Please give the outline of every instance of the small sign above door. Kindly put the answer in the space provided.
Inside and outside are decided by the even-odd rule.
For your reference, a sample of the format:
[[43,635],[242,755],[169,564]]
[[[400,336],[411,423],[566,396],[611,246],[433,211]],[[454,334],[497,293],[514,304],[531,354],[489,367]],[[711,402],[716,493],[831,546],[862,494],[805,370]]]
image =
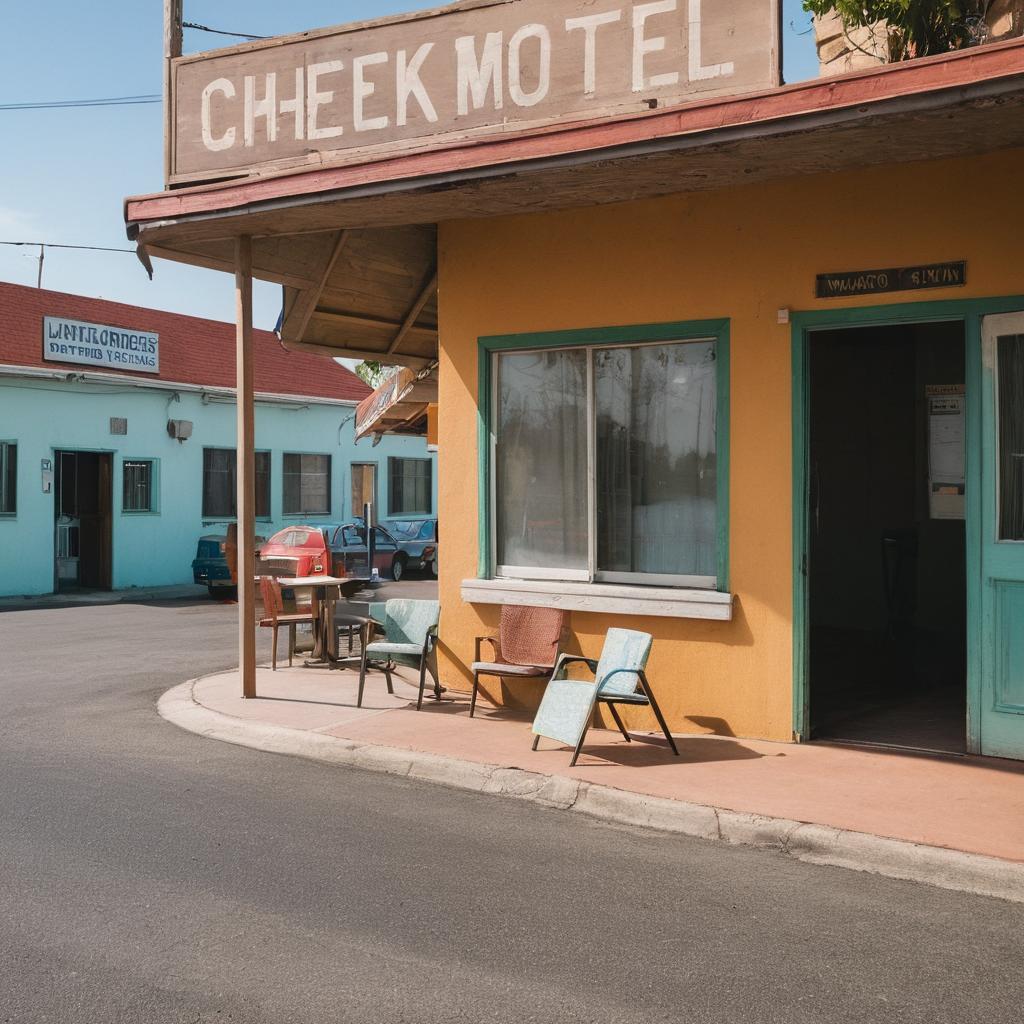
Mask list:
[[966,282],[967,261],[956,261],[943,263],[883,269],[820,274],[816,279],[816,297],[821,298],[835,298],[891,292],[965,286]]

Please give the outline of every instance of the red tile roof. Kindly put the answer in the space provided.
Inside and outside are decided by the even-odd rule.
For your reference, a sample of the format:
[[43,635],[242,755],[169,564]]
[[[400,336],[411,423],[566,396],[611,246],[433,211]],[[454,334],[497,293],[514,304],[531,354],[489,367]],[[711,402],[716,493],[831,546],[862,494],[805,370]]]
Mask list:
[[[102,368],[43,360],[43,317],[50,316],[157,333],[160,340],[160,374],[129,373],[138,379],[230,388],[235,387],[235,327],[231,324],[71,294],[0,282],[0,364],[81,372],[106,372]],[[350,371],[329,358],[286,350],[273,332],[254,330],[255,388],[257,392],[362,401],[372,390]]]

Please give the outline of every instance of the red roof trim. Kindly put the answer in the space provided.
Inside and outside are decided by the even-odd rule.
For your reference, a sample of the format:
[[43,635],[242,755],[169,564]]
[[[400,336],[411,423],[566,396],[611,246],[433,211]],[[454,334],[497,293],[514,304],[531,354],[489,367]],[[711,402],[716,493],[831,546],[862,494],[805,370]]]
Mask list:
[[553,126],[435,150],[382,159],[362,164],[330,167],[200,186],[126,199],[126,221],[136,223],[230,210],[255,203],[450,172],[603,149],[731,127],[751,125],[972,85],[977,83],[1024,75],[1024,38],[789,86],[760,93],[698,102],[618,119]]
[[[88,374],[103,373],[103,368],[43,360],[43,317],[55,316],[129,329],[157,332],[160,337],[160,373],[112,373],[119,381],[136,380],[141,387],[152,382],[235,389],[235,328],[233,324],[66,293],[0,282],[0,365]],[[287,350],[272,331],[253,330],[255,387],[257,394],[340,401],[361,402],[372,390],[349,370],[329,358]]]

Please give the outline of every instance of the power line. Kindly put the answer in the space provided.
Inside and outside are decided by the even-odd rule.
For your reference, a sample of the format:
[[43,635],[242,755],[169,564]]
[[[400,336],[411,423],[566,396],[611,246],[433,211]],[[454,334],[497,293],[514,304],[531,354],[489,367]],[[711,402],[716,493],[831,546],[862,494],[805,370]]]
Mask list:
[[221,30],[202,25],[197,23],[184,21],[182,27],[212,34],[252,40],[260,40],[270,38],[265,36]]
[[128,248],[118,248],[41,242],[37,241],[14,241],[0,240],[0,245],[36,247],[52,249],[65,249],[95,251],[116,252],[134,254],[136,250]]
[[7,110],[30,110],[80,108],[118,106],[137,105],[160,103],[163,97],[159,94],[144,94],[142,95],[100,98],[94,99],[46,101],[0,104],[0,111]]

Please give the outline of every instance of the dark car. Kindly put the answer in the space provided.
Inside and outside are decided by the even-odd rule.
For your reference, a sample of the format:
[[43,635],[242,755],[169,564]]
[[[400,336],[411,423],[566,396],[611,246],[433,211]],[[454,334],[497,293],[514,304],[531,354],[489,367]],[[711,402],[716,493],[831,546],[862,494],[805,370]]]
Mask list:
[[387,522],[387,530],[397,542],[400,550],[405,554],[407,568],[427,573],[433,578],[437,579],[438,565],[438,524],[436,519],[428,520],[392,520]]
[[[237,555],[234,529],[229,529],[228,534],[208,534],[200,537],[197,546],[196,557],[192,563],[193,577],[195,584],[207,587],[211,597],[233,597],[237,588]],[[259,559],[261,546],[266,543],[265,538],[256,536],[256,554]]]
[[[337,528],[330,540],[331,559],[337,575],[369,576],[366,528],[361,521]],[[386,576],[397,582],[403,578],[409,558],[400,548],[395,538],[384,528],[378,526],[373,528],[374,548],[373,566],[381,577]],[[344,568],[344,573],[337,572],[338,568]]]

